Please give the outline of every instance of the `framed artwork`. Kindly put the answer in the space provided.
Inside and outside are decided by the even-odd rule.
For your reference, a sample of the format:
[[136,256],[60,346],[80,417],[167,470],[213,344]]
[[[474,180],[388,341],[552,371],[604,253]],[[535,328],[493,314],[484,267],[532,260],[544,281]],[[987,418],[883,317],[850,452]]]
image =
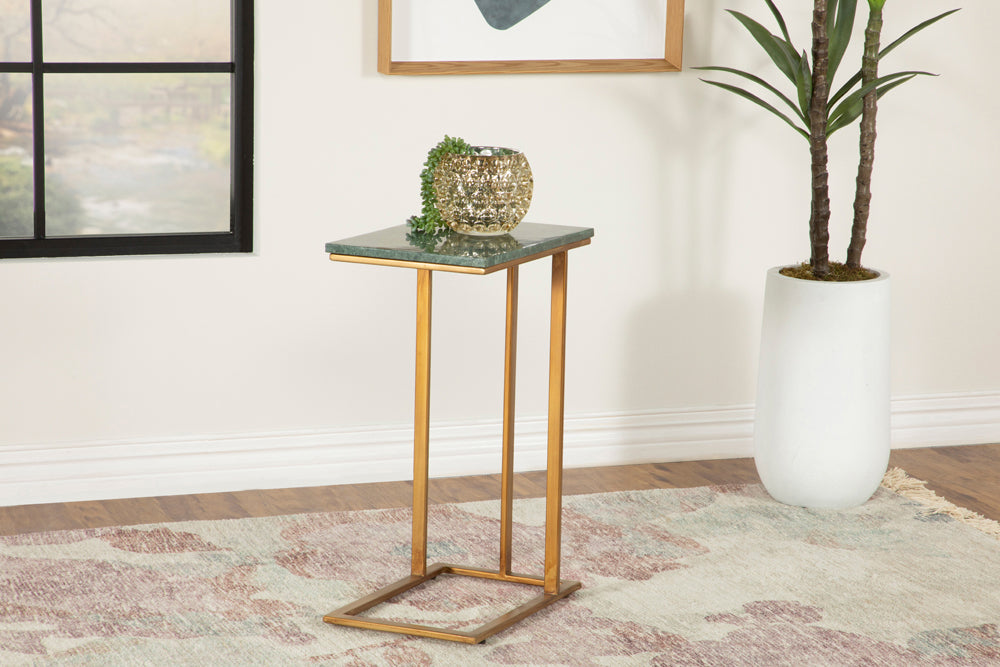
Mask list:
[[379,0],[378,72],[397,75],[572,72],[677,72],[682,67],[684,0],[395,0]]

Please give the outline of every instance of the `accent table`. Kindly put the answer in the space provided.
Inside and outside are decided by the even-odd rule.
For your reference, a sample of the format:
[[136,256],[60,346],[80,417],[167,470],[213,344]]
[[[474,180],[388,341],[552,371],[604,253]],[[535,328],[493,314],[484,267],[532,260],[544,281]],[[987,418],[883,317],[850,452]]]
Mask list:
[[[331,260],[417,269],[416,364],[411,575],[325,615],[327,623],[477,644],[580,588],[580,582],[560,579],[560,567],[567,275],[567,251],[589,244],[594,231],[588,228],[522,223],[507,235],[486,237],[470,236],[450,232],[441,237],[409,234],[409,226],[401,225],[325,245]],[[427,564],[427,539],[432,277],[434,270],[482,275],[507,271],[505,361],[501,480],[500,556],[497,571],[443,563]],[[512,538],[514,410],[519,265],[550,256],[552,261],[544,577],[512,573],[511,568]],[[542,587],[542,594],[470,632],[390,621],[359,614],[442,574],[467,576]]]

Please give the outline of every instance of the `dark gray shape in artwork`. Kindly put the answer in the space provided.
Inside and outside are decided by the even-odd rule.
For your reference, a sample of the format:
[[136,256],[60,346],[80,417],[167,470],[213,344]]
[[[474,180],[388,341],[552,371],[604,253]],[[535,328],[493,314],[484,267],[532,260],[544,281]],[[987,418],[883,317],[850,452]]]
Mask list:
[[532,14],[551,0],[475,0],[476,4],[487,22],[492,27],[499,30],[505,30],[517,24]]

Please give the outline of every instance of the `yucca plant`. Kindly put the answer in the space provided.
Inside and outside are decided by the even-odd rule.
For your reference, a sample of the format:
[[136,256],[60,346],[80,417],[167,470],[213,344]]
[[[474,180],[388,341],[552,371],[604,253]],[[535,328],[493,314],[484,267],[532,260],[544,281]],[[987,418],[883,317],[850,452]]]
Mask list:
[[767,93],[770,101],[742,87],[717,81],[705,81],[761,106],[785,122],[809,142],[811,162],[810,266],[814,278],[825,279],[830,275],[829,243],[830,199],[829,195],[828,140],[832,134],[861,118],[861,150],[855,202],[855,215],[847,261],[848,266],[860,268],[861,253],[865,243],[870,202],[878,100],[892,89],[919,75],[929,75],[923,71],[903,71],[881,76],[878,69],[881,59],[915,34],[958,10],[948,11],[923,22],[906,32],[884,49],[880,48],[884,0],[869,0],[869,18],[865,34],[865,49],[861,68],[834,92],[832,85],[853,36],[858,0],[814,0],[812,20],[812,54],[799,50],[793,43],[784,18],[772,0],[764,0],[776,21],[780,35],[774,34],[760,23],[737,11],[728,10],[747,30],[794,88],[794,99],[769,82],[751,73],[730,67],[712,66],[697,68],[731,74],[748,80]]

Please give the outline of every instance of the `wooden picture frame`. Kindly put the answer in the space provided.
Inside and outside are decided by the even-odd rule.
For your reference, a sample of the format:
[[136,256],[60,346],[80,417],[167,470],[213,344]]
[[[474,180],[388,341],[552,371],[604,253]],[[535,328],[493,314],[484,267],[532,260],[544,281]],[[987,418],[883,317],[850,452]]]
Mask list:
[[389,75],[432,75],[522,73],[658,72],[680,72],[682,65],[684,10],[684,0],[668,0],[666,7],[664,58],[581,59],[513,60],[433,60],[421,61],[411,60],[399,61],[393,60],[393,0],[379,0],[378,11],[378,72]]

